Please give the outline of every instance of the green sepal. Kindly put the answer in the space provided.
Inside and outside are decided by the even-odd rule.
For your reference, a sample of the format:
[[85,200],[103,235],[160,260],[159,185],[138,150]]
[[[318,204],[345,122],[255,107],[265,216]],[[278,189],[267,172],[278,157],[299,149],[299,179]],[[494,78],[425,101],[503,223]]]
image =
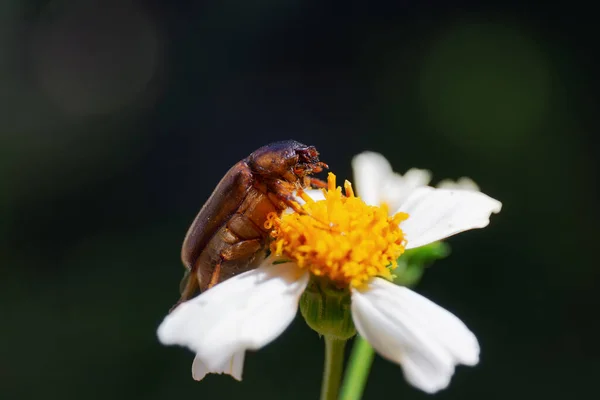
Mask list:
[[396,269],[392,271],[394,277],[393,282],[399,285],[411,287],[416,285],[420,280],[424,272],[424,269],[432,264],[437,260],[447,257],[450,253],[450,247],[446,242],[439,241],[427,245],[405,251],[397,261],[398,265]]
[[303,294],[300,300],[300,310],[307,324],[320,335],[339,340],[346,340],[354,336],[356,332],[351,315],[351,306],[350,292],[348,288],[341,289],[336,287],[325,279],[316,277],[312,277],[310,282]]

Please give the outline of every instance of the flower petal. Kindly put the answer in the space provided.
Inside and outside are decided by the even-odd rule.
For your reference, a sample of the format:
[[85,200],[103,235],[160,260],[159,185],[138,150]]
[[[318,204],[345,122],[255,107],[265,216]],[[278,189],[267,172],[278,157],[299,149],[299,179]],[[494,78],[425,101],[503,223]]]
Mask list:
[[224,373],[230,375],[236,380],[241,381],[242,379],[243,368],[244,364],[245,352],[243,351],[234,354],[233,356],[217,369],[211,370],[203,363],[199,356],[195,356],[192,366],[192,375],[194,380],[200,381],[209,373],[213,373],[220,374]]
[[449,189],[467,190],[476,191],[480,191],[479,186],[471,179],[467,177],[462,177],[455,181],[447,179],[440,181],[437,185],[438,188]]
[[282,333],[293,320],[297,312],[299,299],[308,282],[309,275],[291,262],[275,265],[271,265],[275,258],[270,256],[261,267],[238,275],[225,281],[196,297],[180,305],[168,315],[158,329],[158,337],[163,344],[186,346],[197,354],[209,371],[219,370],[236,353],[249,349],[256,350],[268,344]]
[[420,187],[427,186],[431,179],[431,172],[423,169],[411,168],[403,176],[396,173],[388,177],[384,184],[380,200],[388,205],[392,211],[398,209],[415,190]]
[[383,155],[373,152],[364,152],[355,156],[352,160],[352,164],[355,188],[356,192],[366,204],[379,206],[382,200],[381,196],[384,186],[384,184],[390,176],[393,176],[393,171],[391,165]]
[[483,228],[489,224],[489,218],[492,213],[498,213],[503,205],[498,201],[480,192],[460,190],[436,189],[429,187],[422,187],[415,190],[412,194],[402,205],[398,211],[409,213],[409,218],[401,223],[401,227],[408,242],[405,249],[410,249],[431,243],[470,229]]
[[364,202],[370,205],[380,206],[382,203],[386,203],[392,210],[398,209],[401,205],[416,188],[428,185],[431,179],[431,174],[428,170],[413,168],[409,170],[403,175],[394,172],[389,162],[383,155],[373,152],[363,152],[354,157],[352,162],[355,184],[355,190],[358,196],[362,198]]
[[449,384],[456,364],[475,365],[479,361],[479,345],[475,336],[457,317],[429,300],[405,287],[398,286],[381,278],[374,278],[363,291],[352,289],[352,317],[357,330],[374,348],[379,354],[393,362],[401,364],[405,378],[412,385],[428,393],[433,393],[445,388]]

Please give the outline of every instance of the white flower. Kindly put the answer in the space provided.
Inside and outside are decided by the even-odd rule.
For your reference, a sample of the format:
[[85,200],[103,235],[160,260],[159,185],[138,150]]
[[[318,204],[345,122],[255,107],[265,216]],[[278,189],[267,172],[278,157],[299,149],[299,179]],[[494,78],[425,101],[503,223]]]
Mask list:
[[[388,237],[379,236],[377,231],[361,231],[360,222],[352,221],[353,233],[333,237],[331,231],[315,228],[313,233],[307,230],[326,214],[338,219],[331,225],[344,229],[344,208],[337,205],[331,181],[327,201],[316,203],[305,197],[314,206],[312,218],[303,234],[303,240],[312,235],[329,235],[312,238],[320,249],[314,248],[315,258],[311,263],[317,263],[323,257],[337,257],[336,262],[345,257],[353,263],[352,273],[342,269],[328,270],[325,263],[319,266],[318,274],[335,279],[346,279],[350,291],[352,316],[356,329],[380,355],[402,366],[405,377],[410,384],[428,393],[433,393],[448,386],[457,364],[476,365],[479,358],[479,345],[473,333],[453,314],[407,288],[398,286],[381,277],[389,266],[389,261],[382,261],[383,267],[369,264],[370,260],[384,258],[380,253],[370,258],[382,242],[386,247],[414,248],[434,242],[463,231],[488,226],[490,214],[500,212],[501,203],[479,192],[430,188],[421,184],[424,180],[422,176],[414,179],[410,185],[417,186],[401,203],[397,217],[387,217],[387,210],[378,208],[363,214],[375,219],[378,210],[390,221],[399,221],[401,230],[389,233],[390,229],[384,227],[382,232],[388,232]],[[165,318],[157,332],[162,344],[186,346],[196,353],[196,363],[201,366],[194,376],[200,378],[208,372],[229,373],[240,379],[244,351],[261,349],[281,334],[296,316],[300,298],[315,270],[312,265],[290,262],[274,264],[278,257],[270,256],[260,267],[229,279],[181,305]],[[387,180],[379,180],[378,186],[370,184],[366,172],[358,169],[357,179],[362,185],[362,197],[377,205],[382,197],[394,204],[381,187],[394,188]],[[352,245],[339,240],[357,240],[365,245]],[[364,203],[355,198],[354,211]],[[345,188],[349,198],[353,198],[349,183]],[[318,214],[319,208],[329,207],[324,215]],[[380,226],[369,220],[364,225],[371,227]],[[292,214],[299,222],[302,216]],[[374,234],[379,240],[368,240]],[[381,176],[370,176],[376,180]]]

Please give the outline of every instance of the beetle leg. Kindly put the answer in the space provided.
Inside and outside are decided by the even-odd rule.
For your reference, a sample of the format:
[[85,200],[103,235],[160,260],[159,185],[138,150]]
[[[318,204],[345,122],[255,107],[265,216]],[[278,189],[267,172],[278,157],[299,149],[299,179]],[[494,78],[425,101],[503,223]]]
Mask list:
[[[269,192],[268,195],[270,199],[275,200],[291,208],[296,212],[302,215],[308,215],[316,221],[324,225],[328,225],[322,221],[311,215],[304,209],[300,205],[295,199],[291,192],[285,192],[285,188],[279,191]],[[302,190],[302,188],[299,189]]]
[[293,195],[289,193],[271,192],[267,194],[271,200],[275,200],[277,203],[281,203],[286,206],[292,208],[296,212],[302,214],[306,214],[306,211],[302,209],[299,203],[295,199]]
[[239,242],[232,245],[227,248],[220,253],[219,259],[216,264],[207,287],[209,289],[221,281],[222,263],[226,261],[232,261],[250,256],[258,251],[262,246],[260,239],[252,239]]
[[[282,204],[291,208],[296,212],[302,215],[307,215],[309,216],[319,223],[327,226],[328,224],[311,215],[304,209],[300,205],[296,200],[291,191],[280,183],[276,182],[273,185],[276,190],[271,189],[273,190],[267,194],[270,199]],[[299,190],[303,190],[300,187]]]
[[282,204],[286,207],[281,207],[283,208],[288,207],[292,208],[295,212],[302,214],[306,214],[306,211],[302,209],[300,205],[296,200],[295,195],[294,197],[293,192],[297,187],[291,186],[288,182],[274,181],[269,189],[270,189],[268,196],[271,200],[275,200],[276,203]]
[[219,282],[220,275],[221,271],[221,265],[223,261],[222,257],[216,262],[215,267],[211,276],[211,278],[207,286],[207,290],[211,288]]
[[[221,253],[216,263],[208,284],[206,288],[208,289],[220,282],[222,270],[221,266],[224,261],[230,261],[245,257],[257,252],[262,246],[260,239],[254,239],[250,240],[246,240],[233,244],[223,251]],[[199,287],[198,280],[195,275],[187,273],[184,279],[184,285],[181,292],[181,296],[177,303],[170,309],[170,312],[176,308],[177,306],[191,298],[195,294]]]
[[309,181],[310,185],[316,188],[326,188],[328,184],[327,183],[327,182],[317,178],[309,178]]

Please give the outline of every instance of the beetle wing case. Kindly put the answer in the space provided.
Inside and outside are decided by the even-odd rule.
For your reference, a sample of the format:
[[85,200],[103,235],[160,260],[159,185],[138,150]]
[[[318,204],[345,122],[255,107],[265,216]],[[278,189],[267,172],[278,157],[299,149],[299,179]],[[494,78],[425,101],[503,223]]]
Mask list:
[[221,180],[214,190],[209,198],[199,212],[188,230],[183,243],[181,253],[181,258],[184,264],[188,269],[192,269],[196,260],[211,239],[215,234],[228,220],[237,210],[252,186],[253,178],[251,171],[245,161],[240,161],[231,168]]

